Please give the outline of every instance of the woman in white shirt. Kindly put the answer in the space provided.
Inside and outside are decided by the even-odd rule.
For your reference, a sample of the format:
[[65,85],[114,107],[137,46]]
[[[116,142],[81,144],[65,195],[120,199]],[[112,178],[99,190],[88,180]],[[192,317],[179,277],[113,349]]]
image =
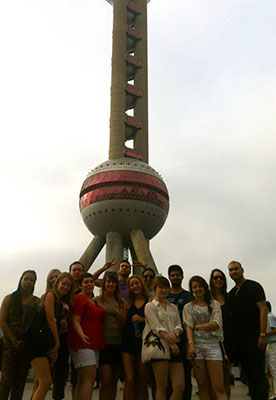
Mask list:
[[171,400],[181,400],[184,389],[184,373],[181,350],[177,345],[180,341],[179,337],[183,330],[178,312],[177,307],[166,300],[167,295],[169,294],[170,284],[166,278],[161,276],[157,276],[153,285],[156,295],[152,302],[147,304],[145,308],[145,317],[153,332],[158,336],[163,339],[169,344],[171,353],[171,359],[161,359],[151,360],[156,384],[156,391],[155,400],[165,400],[168,380],[168,376],[170,376],[173,391],[170,397]]
[[[190,279],[189,286],[191,294],[194,296],[194,300],[186,304],[183,311],[183,320],[186,325],[188,344],[188,354],[192,362],[194,372],[198,385],[200,400],[204,400],[209,399],[208,388],[208,375],[209,375],[212,388],[216,395],[217,400],[227,400],[228,398],[224,387],[222,355],[220,344],[223,340],[222,319],[222,315],[220,305],[218,301],[212,299],[207,283],[201,276],[195,276]],[[206,365],[208,370],[206,372]]]

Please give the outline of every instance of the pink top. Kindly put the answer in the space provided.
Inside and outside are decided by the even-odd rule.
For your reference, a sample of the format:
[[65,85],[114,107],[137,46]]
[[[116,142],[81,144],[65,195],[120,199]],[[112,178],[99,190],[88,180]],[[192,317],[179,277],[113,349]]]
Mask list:
[[79,294],[74,297],[74,305],[71,311],[71,314],[81,317],[80,324],[85,335],[87,335],[90,339],[91,345],[84,345],[74,329],[71,320],[68,329],[68,342],[71,349],[75,351],[79,349],[83,349],[87,348],[92,349],[102,349],[104,346],[104,342],[103,323],[105,319],[105,311],[97,303],[93,304],[88,300],[81,294]]

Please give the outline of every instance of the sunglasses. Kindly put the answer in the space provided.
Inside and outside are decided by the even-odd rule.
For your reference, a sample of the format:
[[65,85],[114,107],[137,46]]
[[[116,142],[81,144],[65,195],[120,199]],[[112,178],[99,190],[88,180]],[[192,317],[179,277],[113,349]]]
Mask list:
[[214,276],[212,279],[215,281],[219,280],[223,280],[225,279],[221,276]]
[[154,276],[152,275],[143,275],[143,278],[153,280],[154,278]]

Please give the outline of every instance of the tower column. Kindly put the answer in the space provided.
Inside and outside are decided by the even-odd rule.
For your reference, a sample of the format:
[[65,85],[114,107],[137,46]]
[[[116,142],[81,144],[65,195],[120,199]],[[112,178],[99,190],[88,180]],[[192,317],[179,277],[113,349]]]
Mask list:
[[117,232],[108,232],[106,235],[106,262],[110,261],[114,258],[117,265],[111,268],[110,270],[117,271],[120,262],[123,258],[123,238],[121,234]]
[[135,107],[135,118],[142,122],[143,128],[138,133],[135,137],[134,142],[134,146],[136,151],[142,155],[144,162],[148,163],[148,81],[147,48],[147,0],[136,0],[136,7],[142,10],[142,17],[137,17],[136,27],[137,31],[141,33],[142,37],[137,43],[135,49],[135,55],[138,59],[142,61],[142,67],[137,70],[135,77],[135,86],[143,89],[143,95],[138,100]]
[[85,251],[82,255],[79,260],[84,266],[85,271],[87,272],[90,267],[93,263],[105,244],[105,240],[101,237],[99,236],[95,236]]
[[109,159],[119,158],[123,156],[123,152],[125,147],[125,125],[124,121],[126,102],[125,88],[126,84],[126,65],[125,61],[126,47],[126,34],[124,28],[126,24],[126,8],[125,1],[119,0],[114,0],[113,23],[113,39],[112,62],[111,98],[110,130],[110,136]]
[[144,234],[140,229],[136,229],[131,232],[130,235],[131,240],[136,254],[139,261],[141,261],[145,263],[150,267],[157,272],[157,269],[150,251],[149,247],[149,243]]

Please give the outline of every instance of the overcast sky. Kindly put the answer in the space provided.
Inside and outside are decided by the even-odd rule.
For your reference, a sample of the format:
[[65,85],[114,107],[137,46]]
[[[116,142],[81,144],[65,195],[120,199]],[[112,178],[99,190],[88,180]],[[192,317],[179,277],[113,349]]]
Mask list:
[[[227,263],[233,259],[240,260],[244,266],[246,276],[262,283],[276,311],[276,248],[275,244],[276,232],[275,210],[276,196],[275,118],[276,68],[276,0],[153,0],[148,4],[149,68],[149,123],[150,165],[162,174],[170,194],[170,212],[166,223],[159,235],[151,241],[151,249],[159,270],[164,274],[171,263],[181,264],[185,271],[185,288],[191,275],[199,274],[208,279],[211,268],[218,267],[226,271]],[[0,299],[15,289],[20,275],[26,269],[34,269],[38,272],[37,295],[43,294],[47,272],[54,266],[66,271],[71,262],[80,257],[92,238],[81,219],[78,207],[79,190],[88,172],[108,157],[112,28],[112,7],[104,0],[10,0],[0,2],[0,58],[1,208]],[[92,267],[92,271],[104,263],[103,251]]]

